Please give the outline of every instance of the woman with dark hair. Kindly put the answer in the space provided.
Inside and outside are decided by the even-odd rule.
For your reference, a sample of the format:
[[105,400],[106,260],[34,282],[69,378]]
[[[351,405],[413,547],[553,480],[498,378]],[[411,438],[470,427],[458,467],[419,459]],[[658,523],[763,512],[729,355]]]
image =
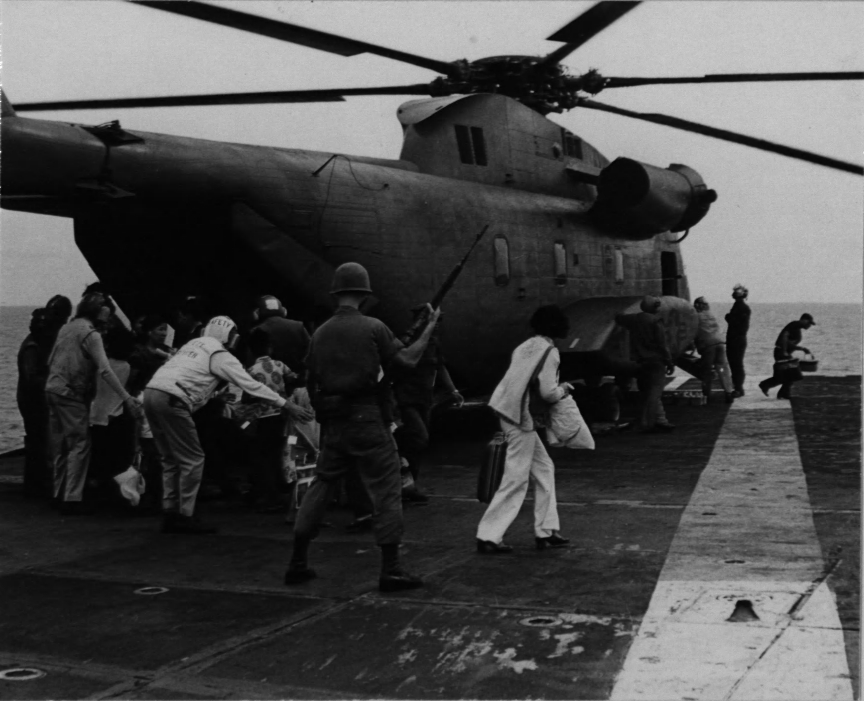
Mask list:
[[72,311],[72,303],[68,298],[62,295],[54,295],[46,304],[45,309],[49,314],[53,323],[55,326],[54,331],[55,335],[60,328],[67,323]]
[[102,294],[84,295],[77,308],[75,318],[60,329],[48,362],[49,368],[46,389],[51,447],[54,471],[54,496],[60,503],[61,512],[71,515],[84,512],[81,505],[89,464],[91,447],[89,430],[90,404],[95,394],[96,376],[100,375],[136,418],[144,415],[141,406],[125,389],[110,366],[97,325],[102,325],[110,318],[111,308]]
[[503,536],[518,514],[528,490],[529,478],[533,478],[535,483],[534,522],[535,542],[538,549],[565,547],[569,540],[558,535],[559,526],[555,490],[554,467],[536,429],[543,424],[542,406],[558,402],[567,396],[572,388],[568,383],[558,384],[560,357],[552,339],[566,337],[569,332],[569,320],[556,304],[537,308],[529,322],[535,334],[513,351],[510,367],[492,395],[489,405],[499,417],[502,430],[507,440],[507,450],[503,478],[478,527],[477,536],[477,551],[484,554],[500,554],[512,552],[512,548],[503,543]]

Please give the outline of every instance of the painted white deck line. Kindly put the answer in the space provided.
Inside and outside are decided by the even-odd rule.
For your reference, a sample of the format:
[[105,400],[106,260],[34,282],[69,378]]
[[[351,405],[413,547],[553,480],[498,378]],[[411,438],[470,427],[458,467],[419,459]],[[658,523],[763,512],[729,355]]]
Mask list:
[[664,388],[664,391],[672,391],[677,389],[689,380],[694,378],[688,374],[683,374],[681,375],[676,375],[668,382]]
[[[735,701],[852,700],[853,696],[842,630],[834,598],[826,582],[819,585],[793,619],[788,612],[822,574],[825,566],[814,525],[789,402],[763,397],[754,382],[745,395],[732,405],[713,452],[684,512],[646,613],[610,695],[614,701],[639,700]],[[751,601],[760,621],[731,623],[726,620],[742,598]]]

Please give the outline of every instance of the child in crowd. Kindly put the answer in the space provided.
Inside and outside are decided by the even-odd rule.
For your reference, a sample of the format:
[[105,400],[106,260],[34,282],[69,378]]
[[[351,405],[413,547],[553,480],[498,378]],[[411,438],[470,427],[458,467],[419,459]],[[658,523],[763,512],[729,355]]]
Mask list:
[[284,449],[291,422],[303,409],[290,397],[297,377],[283,362],[271,358],[272,342],[267,331],[261,328],[254,328],[248,338],[248,346],[254,360],[248,369],[249,375],[288,400],[289,418],[267,403],[244,395],[241,402],[234,406],[235,416],[250,438],[251,480],[250,500],[255,504],[260,512],[283,512],[287,506],[284,494],[288,491],[284,471]]

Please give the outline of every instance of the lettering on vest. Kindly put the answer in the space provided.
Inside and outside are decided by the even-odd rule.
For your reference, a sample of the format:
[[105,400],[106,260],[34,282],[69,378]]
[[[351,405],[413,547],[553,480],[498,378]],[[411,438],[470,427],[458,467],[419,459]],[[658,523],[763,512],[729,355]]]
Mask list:
[[147,387],[163,391],[179,398],[189,405],[191,412],[195,411],[205,404],[219,387],[225,382],[210,372],[210,362],[213,354],[227,351],[218,340],[210,337],[201,337],[190,341],[162,366],[157,371]]

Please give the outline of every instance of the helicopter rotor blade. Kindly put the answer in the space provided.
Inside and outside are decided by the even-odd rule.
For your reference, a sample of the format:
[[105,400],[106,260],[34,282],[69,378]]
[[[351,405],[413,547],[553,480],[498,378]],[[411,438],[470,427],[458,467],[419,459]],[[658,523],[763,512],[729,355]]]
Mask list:
[[388,48],[285,22],[193,0],[129,0],[138,5],[169,12],[236,29],[348,57],[364,53],[370,53],[428,69],[449,76],[457,76],[459,71],[454,64]]
[[585,99],[580,101],[579,106],[650,122],[727,141],[744,145],[761,150],[855,174],[864,175],[864,167],[799,149],[744,135],[657,113],[640,113]]
[[550,41],[562,41],[567,43],[540,60],[537,66],[542,67],[557,64],[567,56],[638,5],[640,1],[604,0],[593,6],[547,38]]
[[366,88],[328,89],[213,94],[128,98],[93,99],[46,102],[21,103],[15,105],[16,111],[44,111],[89,109],[167,107],[296,103],[311,102],[339,102],[350,96],[377,95],[429,95],[429,84],[416,84],[414,85],[373,87]]
[[618,77],[604,78],[603,89],[610,88],[665,84],[716,83],[761,82],[794,81],[860,80],[864,78],[864,72],[801,72],[797,73],[708,74],[703,76],[654,78],[642,77]]

